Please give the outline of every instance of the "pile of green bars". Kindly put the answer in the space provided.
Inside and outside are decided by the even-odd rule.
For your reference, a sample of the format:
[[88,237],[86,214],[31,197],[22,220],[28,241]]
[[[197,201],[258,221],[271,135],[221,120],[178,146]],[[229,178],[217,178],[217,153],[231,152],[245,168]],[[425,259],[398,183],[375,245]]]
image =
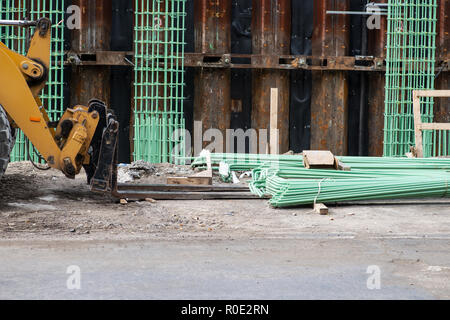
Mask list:
[[[392,157],[403,157],[415,144],[413,106],[413,90],[433,90],[435,86],[435,72],[437,12],[438,0],[388,0],[387,35],[386,77],[385,100],[384,156]],[[423,138],[425,157],[448,156],[450,151],[449,147],[450,131],[425,130]],[[433,98],[422,98],[422,121],[427,124],[434,121],[434,103]]]
[[[281,156],[230,154],[211,154],[212,165],[217,168],[221,163],[226,164],[230,171],[252,171],[252,181],[249,186],[251,191],[258,196],[271,196],[270,204],[275,207],[288,207],[321,203],[332,203],[368,200],[380,200],[410,198],[416,199],[450,197],[450,159],[417,159],[395,158],[351,157],[337,157],[341,162],[350,167],[351,171],[345,171],[310,169],[304,168],[302,156]],[[206,159],[201,157],[194,160],[193,167],[206,167]]]

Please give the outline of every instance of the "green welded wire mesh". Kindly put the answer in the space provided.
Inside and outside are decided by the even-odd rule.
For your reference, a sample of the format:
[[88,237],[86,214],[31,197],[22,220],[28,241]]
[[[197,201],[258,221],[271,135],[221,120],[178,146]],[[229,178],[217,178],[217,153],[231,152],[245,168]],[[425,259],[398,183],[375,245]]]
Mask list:
[[62,116],[64,111],[63,102],[64,70],[64,23],[61,21],[64,19],[65,9],[65,1],[63,0],[56,1],[52,0],[41,0],[39,1],[31,1],[30,16],[30,20],[36,20],[42,17],[48,17],[52,22],[51,59],[48,79],[46,88],[43,91],[40,97],[51,120],[56,122]]
[[424,157],[448,157],[450,154],[450,130],[432,130],[430,131],[424,131],[424,135],[427,134],[429,143],[424,147]]
[[[55,1],[53,0],[36,0],[32,1],[20,0],[0,0],[0,18],[14,20],[26,18],[32,20],[36,20],[42,17],[47,17],[53,22],[52,33],[52,46],[51,61],[47,85],[44,89],[41,95],[42,102],[48,113],[51,120],[55,121],[59,119],[63,112],[63,91],[64,75],[63,70],[64,48],[64,24],[59,22],[64,19],[64,0]],[[0,40],[6,44],[9,48],[21,54],[25,54],[29,43],[30,38],[34,30],[14,27],[0,27]],[[32,150],[32,145],[20,130],[17,133],[16,143],[11,155],[11,162],[29,160],[29,153],[32,157],[33,162],[39,160]]]
[[154,163],[175,162],[174,154],[184,154],[184,137],[185,123],[183,106],[184,92],[184,66],[185,26],[186,14],[185,10],[186,0],[168,0],[164,1],[156,0],[135,0],[135,29],[134,46],[135,54],[134,109],[134,160],[143,160]]
[[[11,49],[22,54],[25,53],[25,45],[26,33],[25,29],[12,27],[8,26],[0,26],[0,40],[7,46]],[[9,20],[16,20],[25,17],[26,13],[26,7],[25,9],[26,0],[0,0],[0,19]]]
[[[435,157],[446,157],[450,156],[450,130],[424,130],[423,133],[424,140],[423,147],[424,158]],[[434,117],[422,117],[422,123],[431,123],[433,118]],[[425,98],[421,97],[421,104]]]
[[[302,155],[286,155],[226,154],[210,154],[210,160],[214,169],[221,163],[225,163],[229,165],[232,171],[252,171],[252,180],[249,184],[250,191],[261,197],[270,196],[270,204],[275,207],[286,207],[310,204],[317,202],[332,203],[345,201],[414,198],[420,199],[430,197],[450,197],[450,159],[444,158],[427,159],[391,157],[348,157],[342,156],[336,157],[352,169],[348,171],[344,171],[324,169],[305,169]],[[206,167],[207,160],[205,156],[194,158],[193,167]]]
[[[386,85],[384,144],[384,156],[403,156],[410,151],[410,147],[415,145],[413,106],[413,90],[434,89],[435,69],[436,33],[436,18],[437,4],[436,0],[389,0],[388,25]],[[424,122],[433,122],[433,98],[425,98],[422,104],[422,116]],[[429,149],[433,142],[431,133],[427,132],[424,135],[424,146]]]

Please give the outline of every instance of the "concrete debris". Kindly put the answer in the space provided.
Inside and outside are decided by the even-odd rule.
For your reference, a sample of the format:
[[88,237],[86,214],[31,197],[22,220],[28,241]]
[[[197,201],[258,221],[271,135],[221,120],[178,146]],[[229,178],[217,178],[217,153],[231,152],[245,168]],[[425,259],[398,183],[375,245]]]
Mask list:
[[118,183],[126,183],[141,179],[143,177],[151,175],[155,173],[156,167],[153,165],[144,161],[139,160],[139,161],[134,162],[129,165],[124,165],[126,164],[119,165],[118,172]]
[[168,176],[186,176],[191,175],[195,173],[190,166],[178,166],[170,164],[153,164],[143,161],[137,161],[130,164],[122,164],[118,166],[118,183],[128,183],[133,182],[139,180],[140,183],[157,184],[166,183],[165,178]]
[[143,172],[147,174],[151,174],[155,172],[156,171],[156,167],[154,165],[144,161],[141,160],[134,162],[129,166],[129,171]]

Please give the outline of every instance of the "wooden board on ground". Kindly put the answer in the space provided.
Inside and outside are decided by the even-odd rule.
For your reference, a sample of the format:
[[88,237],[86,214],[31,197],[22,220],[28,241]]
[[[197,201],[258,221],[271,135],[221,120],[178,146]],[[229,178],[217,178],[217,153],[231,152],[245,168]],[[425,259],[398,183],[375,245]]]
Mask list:
[[328,207],[324,206],[326,205],[322,203],[318,203],[314,205],[314,211],[319,214],[322,215],[328,215],[329,211]]
[[303,159],[305,168],[310,169],[337,169],[338,161],[335,157],[332,152],[328,151],[303,151]]
[[211,160],[211,153],[205,149],[202,153],[205,155],[207,162],[207,170],[196,174],[192,176],[188,177],[171,177],[167,179],[167,184],[172,185],[212,185],[213,181],[213,174]]

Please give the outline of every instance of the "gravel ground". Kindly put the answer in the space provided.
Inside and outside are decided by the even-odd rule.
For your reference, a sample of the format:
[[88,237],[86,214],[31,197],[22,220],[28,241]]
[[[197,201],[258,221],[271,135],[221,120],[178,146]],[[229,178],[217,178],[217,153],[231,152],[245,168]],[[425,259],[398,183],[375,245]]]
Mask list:
[[[54,171],[38,171],[28,163],[13,163],[8,169],[7,173],[0,183],[0,234],[3,239],[41,238],[52,239],[131,239],[164,238],[169,239],[192,238],[212,238],[216,239],[274,237],[292,237],[305,234],[334,234],[338,237],[357,237],[390,236],[397,235],[411,237],[450,235],[449,204],[388,206],[347,206],[331,208],[331,216],[320,216],[312,212],[311,208],[279,209],[272,209],[265,200],[185,201],[132,202],[126,205],[122,205],[108,195],[90,193],[83,174],[72,180],[68,180],[61,173]],[[154,170],[161,175],[140,179],[140,183],[161,183],[166,175],[185,174],[186,168],[163,165]]]
[[[28,163],[16,163],[11,165],[0,183],[0,258],[0,299],[157,299],[162,298],[175,299],[298,299],[419,299],[450,299],[450,208],[447,201],[437,204],[351,206],[331,207],[330,216],[318,216],[309,207],[278,210],[270,207],[266,200],[222,201],[179,201],[131,202],[123,206],[110,196],[90,193],[83,175],[74,180],[68,180],[57,171],[37,171]],[[189,168],[162,165],[133,183],[162,183],[167,175],[184,175],[191,172]],[[66,289],[66,268],[71,265],[79,265],[83,272],[83,290],[75,292]],[[382,291],[367,290],[367,267],[374,264],[382,270]]]

